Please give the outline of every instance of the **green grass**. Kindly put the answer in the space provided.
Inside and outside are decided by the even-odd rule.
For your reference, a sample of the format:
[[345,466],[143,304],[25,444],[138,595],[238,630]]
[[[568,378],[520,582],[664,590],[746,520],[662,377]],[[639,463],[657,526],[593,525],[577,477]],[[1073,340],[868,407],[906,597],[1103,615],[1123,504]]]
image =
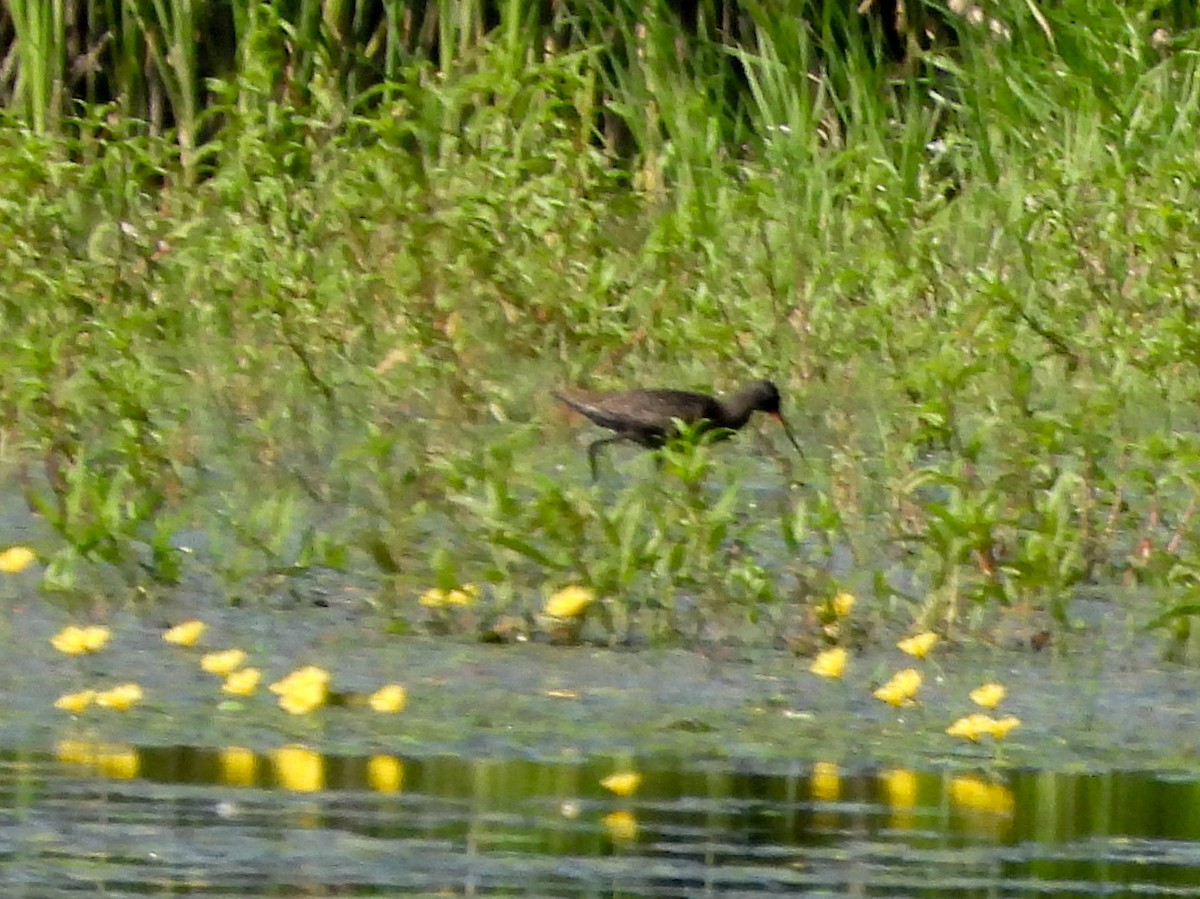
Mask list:
[[[1045,607],[1065,621],[1080,587],[1148,586],[1145,618],[1184,625],[1197,603],[1197,389],[1197,35],[1177,30],[1167,48],[1151,46],[1154,5],[1077,0],[1014,10],[1009,41],[968,26],[903,70],[883,65],[871,40],[832,17],[798,30],[752,5],[737,47],[703,25],[685,42],[668,16],[594,18],[621,36],[606,46],[579,22],[571,40],[548,51],[514,3],[489,34],[471,6],[443,5],[436,64],[400,47],[400,20],[386,20],[385,81],[324,52],[329,29],[367,27],[312,4],[294,24],[265,9],[240,11],[234,72],[201,88],[186,3],[145,5],[135,27],[164,40],[156,58],[175,124],[162,129],[114,104],[74,106],[56,121],[44,95],[54,76],[30,67],[0,133],[0,278],[5,337],[0,388],[9,451],[29,500],[46,520],[47,586],[86,592],[100,569],[152,591],[168,589],[193,565],[215,576],[231,598],[253,597],[258,578],[332,565],[361,573],[398,620],[421,623],[416,597],[427,587],[483,583],[485,603],[463,627],[485,633],[505,616],[530,621],[548,591],[578,581],[600,591],[592,636],[695,640],[741,634],[807,646],[807,612],[844,587],[872,596],[870,621],[971,627],[1015,602]],[[806,460],[748,433],[722,448],[675,449],[661,472],[618,449],[599,488],[589,485],[581,445],[547,389],[559,383],[730,388],[753,376],[775,379],[805,436]],[[181,534],[208,533],[207,551],[187,560],[175,549]],[[601,111],[621,121],[632,142],[607,141]],[[279,72],[304,73],[303,90],[279,90]]]

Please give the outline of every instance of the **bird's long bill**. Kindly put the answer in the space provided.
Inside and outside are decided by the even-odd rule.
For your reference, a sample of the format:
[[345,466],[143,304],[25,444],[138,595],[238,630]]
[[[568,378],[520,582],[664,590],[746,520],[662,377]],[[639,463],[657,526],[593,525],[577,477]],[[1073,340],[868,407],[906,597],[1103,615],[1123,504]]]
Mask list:
[[776,412],[771,414],[782,426],[789,440],[797,450],[801,457],[805,456],[795,436],[787,422],[783,417],[781,413]]

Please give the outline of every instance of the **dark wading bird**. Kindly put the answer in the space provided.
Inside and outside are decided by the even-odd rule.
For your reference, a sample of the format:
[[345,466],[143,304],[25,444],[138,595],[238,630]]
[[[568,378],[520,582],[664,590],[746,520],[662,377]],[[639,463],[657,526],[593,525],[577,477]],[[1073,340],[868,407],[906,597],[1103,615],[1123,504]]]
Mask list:
[[557,398],[595,423],[616,432],[615,436],[600,438],[589,445],[588,454],[593,480],[597,478],[597,452],[602,446],[622,440],[628,440],[649,448],[658,448],[677,434],[676,419],[690,426],[704,422],[703,430],[724,429],[726,437],[741,429],[756,410],[767,413],[779,421],[792,444],[803,455],[797,440],[780,412],[780,395],[775,385],[767,380],[751,383],[725,401],[704,394],[668,389],[642,389],[614,392],[595,392],[579,390],[562,390],[554,392]]

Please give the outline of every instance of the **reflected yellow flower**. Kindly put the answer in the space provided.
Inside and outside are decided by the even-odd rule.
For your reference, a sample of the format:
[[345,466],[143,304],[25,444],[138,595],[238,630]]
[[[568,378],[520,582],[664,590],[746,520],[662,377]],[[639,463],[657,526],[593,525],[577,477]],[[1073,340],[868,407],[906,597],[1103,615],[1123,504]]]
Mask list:
[[137,777],[140,769],[140,756],[135,748],[126,744],[108,744],[100,747],[95,760],[95,766],[97,771],[104,776],[115,779],[129,780]]
[[641,776],[638,772],[626,770],[612,773],[600,781],[601,786],[618,796],[627,797],[633,794],[641,783]]
[[575,585],[566,587],[552,594],[544,605],[543,614],[555,618],[575,618],[580,616],[595,599],[595,592],[589,588]]
[[854,596],[848,592],[840,592],[830,600],[830,608],[834,615],[839,618],[845,617],[849,615],[856,601]]
[[602,824],[612,840],[619,842],[631,842],[636,839],[638,832],[638,821],[631,811],[622,809],[610,812],[601,819]]
[[205,672],[217,675],[225,678],[241,667],[246,658],[246,653],[242,650],[235,648],[207,653],[201,657],[200,666]]
[[223,691],[234,695],[245,696],[253,695],[256,690],[261,677],[261,671],[254,667],[247,667],[230,673],[221,687]]
[[970,692],[969,697],[976,704],[987,709],[993,709],[1002,701],[1006,694],[1006,688],[1002,685],[994,682],[985,684]]
[[371,788],[378,792],[385,793],[397,793],[402,790],[403,782],[403,764],[400,759],[390,755],[374,755],[367,761],[367,780]]
[[298,715],[306,714],[323,705],[328,697],[329,672],[319,667],[310,665],[296,670],[281,680],[271,685],[269,689],[280,697],[278,701],[280,707],[291,714]]
[[109,744],[70,740],[63,740],[55,744],[55,758],[62,763],[90,767],[103,776],[122,779],[130,779],[136,777],[140,768],[140,759],[135,748],[127,744]]
[[110,638],[110,632],[107,627],[96,625],[84,627],[70,625],[65,627],[50,638],[51,645],[57,650],[69,655],[76,655],[95,652],[104,647]]
[[1013,815],[1015,808],[1015,799],[1010,789],[1002,784],[988,782],[972,776],[958,776],[951,779],[949,793],[951,802],[955,805],[975,811],[984,811],[1007,817]]
[[407,692],[403,686],[396,684],[390,684],[380,688],[368,697],[368,704],[373,710],[383,713],[397,713],[403,711],[406,706],[407,698]]
[[0,573],[9,574],[17,574],[24,570],[36,560],[36,555],[30,548],[23,546],[12,546],[0,552]]
[[451,606],[469,606],[477,600],[480,593],[478,585],[468,583],[457,589],[445,590],[437,588],[432,588],[426,591],[418,601],[420,605],[432,608],[441,608]]
[[814,764],[810,778],[810,790],[814,799],[826,802],[834,802],[840,797],[840,776],[838,764],[826,761],[819,761]]
[[67,711],[77,715],[81,713],[91,705],[97,695],[92,689],[78,692],[65,694],[59,697],[54,704],[55,708]]
[[166,642],[185,647],[190,647],[196,644],[208,626],[201,620],[190,620],[172,627],[163,633],[162,638]]
[[914,808],[916,804],[918,785],[917,775],[909,769],[889,769],[880,773],[879,778],[885,794],[887,804],[894,809],[905,810]]
[[838,679],[842,677],[846,669],[848,658],[848,651],[840,646],[820,652],[809,667],[810,672],[822,677]]
[[997,740],[1002,740],[1007,737],[1008,733],[1015,728],[1021,725],[1020,719],[1011,715],[992,722],[991,736]]
[[973,713],[962,717],[951,724],[945,731],[949,735],[963,738],[977,743],[981,736],[990,735],[993,731],[995,722],[991,717],[983,713]]
[[889,681],[873,692],[875,697],[894,706],[905,706],[914,704],[914,698],[922,683],[921,675],[914,669],[910,668],[898,671]]
[[930,631],[926,631],[898,642],[897,646],[904,652],[919,659],[925,658],[939,640],[938,634]]
[[248,787],[254,785],[257,762],[256,754],[248,748],[234,746],[221,748],[219,755],[220,775],[220,782],[229,786],[242,787]]
[[84,765],[90,765],[94,763],[96,755],[96,744],[87,741],[71,740],[62,740],[55,744],[54,753],[57,760],[65,764]]
[[293,792],[316,792],[324,788],[324,759],[321,754],[307,747],[295,744],[288,744],[273,751],[271,755],[277,780],[282,787]]
[[144,695],[141,687],[135,683],[126,683],[114,687],[107,691],[97,692],[94,698],[95,704],[100,707],[121,711],[127,710],[143,699]]

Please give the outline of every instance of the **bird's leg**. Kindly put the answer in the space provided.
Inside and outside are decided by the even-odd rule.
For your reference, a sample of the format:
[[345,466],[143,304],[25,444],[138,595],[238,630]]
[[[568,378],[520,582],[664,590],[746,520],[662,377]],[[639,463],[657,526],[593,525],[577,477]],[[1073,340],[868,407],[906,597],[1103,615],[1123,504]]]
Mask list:
[[588,448],[588,456],[592,477],[593,484],[598,481],[598,475],[597,452],[603,446],[620,441],[623,438],[619,435],[616,436],[598,439],[590,444]]

